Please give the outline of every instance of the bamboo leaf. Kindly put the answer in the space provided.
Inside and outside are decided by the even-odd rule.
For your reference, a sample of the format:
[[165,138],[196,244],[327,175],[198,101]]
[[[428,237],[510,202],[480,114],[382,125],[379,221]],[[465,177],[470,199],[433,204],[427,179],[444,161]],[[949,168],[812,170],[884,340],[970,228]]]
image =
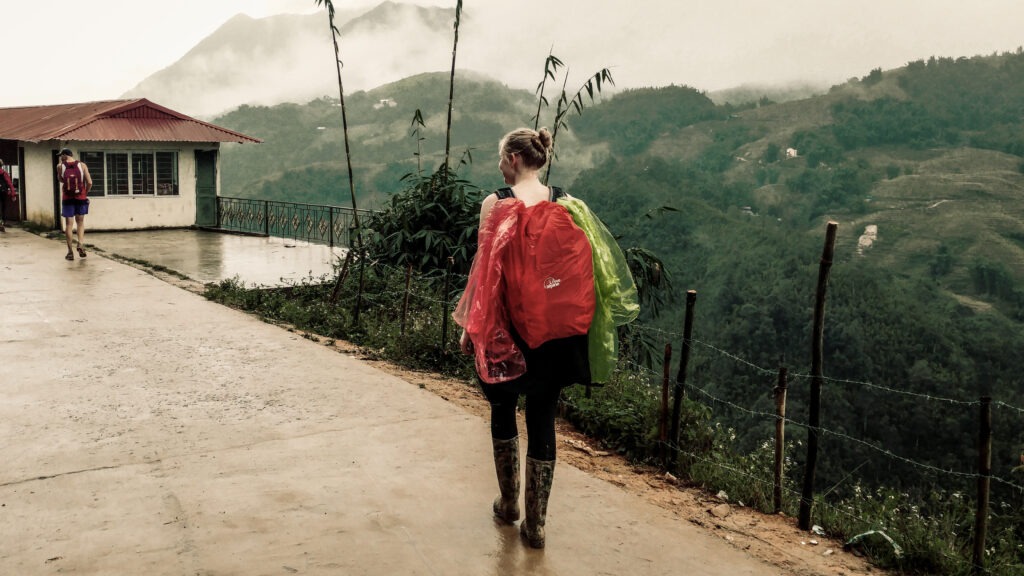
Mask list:
[[542,106],[550,105],[544,95],[544,89],[548,79],[555,80],[557,69],[563,65],[561,60],[552,54],[553,45],[545,62],[544,74],[535,91],[538,95],[538,105],[536,114],[531,118],[535,122],[534,127],[535,131],[539,125],[540,115]]
[[425,128],[425,123],[420,109],[418,107],[414,113],[413,119],[411,125],[412,126],[418,125]]

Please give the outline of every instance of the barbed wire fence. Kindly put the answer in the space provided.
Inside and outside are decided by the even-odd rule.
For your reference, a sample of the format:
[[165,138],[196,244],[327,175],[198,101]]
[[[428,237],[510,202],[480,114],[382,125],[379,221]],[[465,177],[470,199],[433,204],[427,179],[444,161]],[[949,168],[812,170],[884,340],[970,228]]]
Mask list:
[[[855,445],[890,460],[916,469],[924,475],[936,478],[950,478],[957,483],[994,483],[1023,496],[1024,486],[1018,481],[992,474],[988,467],[975,471],[959,470],[941,467],[896,453],[871,441],[820,425],[817,430],[822,435],[850,445]],[[704,404],[766,422],[777,422],[806,431],[812,428],[807,422],[773,412],[755,403],[764,400],[764,396],[757,398],[752,405],[746,405],[724,398],[709,385],[686,382],[684,386],[687,395]],[[892,394],[945,406],[952,406],[961,409],[980,409],[989,406],[1005,409],[1014,416],[1019,415],[1021,409],[1005,402],[988,402],[984,399],[968,400],[902,390],[866,381],[825,377],[826,382],[853,385],[887,395]],[[791,501],[798,500],[802,497],[801,493],[782,483],[706,456],[669,441],[665,448],[694,461],[720,468],[777,494],[782,493]],[[777,376],[776,372],[760,366],[753,361],[709,343],[693,339],[691,346],[732,361],[738,366],[766,379]],[[877,524],[823,498],[837,486],[833,486],[821,498],[814,501],[815,506],[827,509],[830,513],[846,517],[868,527]],[[667,370],[660,373],[648,366],[626,360],[622,362],[624,370],[640,375],[656,388],[659,380],[664,381]],[[937,551],[946,559],[973,571],[991,572],[990,568],[956,555],[955,549]],[[679,341],[684,336],[679,333],[641,326],[640,330],[667,340]],[[987,515],[988,496],[978,497],[975,516]],[[1024,568],[1024,564],[1005,564],[998,567],[1003,570],[1016,570]],[[808,374],[795,373],[793,379],[810,379]],[[978,451],[991,450],[983,441]]]

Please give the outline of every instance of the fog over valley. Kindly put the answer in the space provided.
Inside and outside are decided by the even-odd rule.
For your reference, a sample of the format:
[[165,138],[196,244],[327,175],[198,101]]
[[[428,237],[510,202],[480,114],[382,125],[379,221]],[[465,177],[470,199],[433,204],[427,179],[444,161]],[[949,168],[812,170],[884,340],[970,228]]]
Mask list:
[[[1006,2],[977,7],[953,1],[888,3],[872,0],[854,5],[793,0],[771,3],[733,1],[713,4],[653,0],[637,10],[612,1],[562,0],[555,8],[535,0],[526,0],[513,9],[497,2],[466,2],[459,40],[458,68],[478,71],[512,87],[532,90],[540,80],[545,58],[551,50],[568,65],[572,90],[597,70],[610,67],[618,88],[685,84],[712,93],[742,85],[777,86],[798,83],[802,91],[819,90],[879,67],[888,70],[931,55],[956,57],[1010,50],[1024,42],[1011,24],[1024,18],[1024,5]],[[243,104],[301,103],[323,95],[338,96],[327,15],[321,10],[308,14],[264,17],[235,16],[171,65],[143,79],[124,97],[143,96],[198,116],[209,117]],[[421,6],[410,3],[385,2],[371,8],[339,10],[336,22],[340,30],[345,91],[366,90],[419,73],[447,70],[451,63],[453,6]]]

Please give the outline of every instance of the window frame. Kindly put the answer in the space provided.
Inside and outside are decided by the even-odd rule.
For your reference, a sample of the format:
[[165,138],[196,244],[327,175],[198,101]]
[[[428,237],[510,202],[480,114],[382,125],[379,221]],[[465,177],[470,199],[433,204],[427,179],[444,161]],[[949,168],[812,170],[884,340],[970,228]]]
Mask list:
[[[107,150],[82,150],[79,155],[90,169],[90,174],[93,178],[93,187],[89,194],[90,197],[114,198],[180,198],[180,149],[109,149]],[[147,165],[148,178],[140,179],[136,167]],[[110,169],[112,161],[125,164],[124,171]],[[117,189],[122,177],[125,193],[116,193],[111,191]],[[98,171],[91,168],[94,164],[98,166]],[[87,156],[91,161],[84,161]],[[137,189],[144,190],[138,193]]]

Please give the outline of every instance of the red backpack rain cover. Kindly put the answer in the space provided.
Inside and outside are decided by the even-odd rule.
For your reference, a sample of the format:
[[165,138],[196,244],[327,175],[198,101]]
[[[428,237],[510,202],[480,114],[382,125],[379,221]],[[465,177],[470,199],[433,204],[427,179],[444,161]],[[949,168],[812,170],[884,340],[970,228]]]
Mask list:
[[477,252],[466,288],[453,316],[458,324],[464,327],[474,346],[477,372],[483,382],[496,383],[511,380],[524,374],[527,368],[522,352],[511,337],[509,328],[512,324],[527,346],[534,349],[549,340],[587,333],[594,314],[595,296],[591,247],[585,233],[576,226],[566,208],[554,202],[542,202],[528,208],[518,199],[505,199],[498,202],[480,229]]
[[524,342],[532,349],[550,340],[588,333],[595,307],[593,266],[591,248],[585,233],[576,225],[565,207],[553,202],[543,202],[523,209],[518,224],[518,232],[507,253],[505,271],[508,284],[507,302],[511,321]]

